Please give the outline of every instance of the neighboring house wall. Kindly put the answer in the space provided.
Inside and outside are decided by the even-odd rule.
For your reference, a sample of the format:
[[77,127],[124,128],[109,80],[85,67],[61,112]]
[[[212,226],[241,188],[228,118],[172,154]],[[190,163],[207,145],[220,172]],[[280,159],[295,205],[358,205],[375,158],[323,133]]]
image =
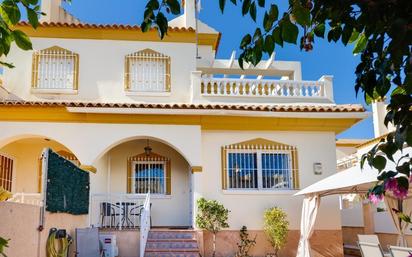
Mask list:
[[[8,56],[8,61],[19,64],[13,69],[6,69],[4,73],[4,84],[7,89],[26,100],[82,100],[108,102],[120,102],[124,103],[137,101],[150,103],[163,102],[189,102],[190,80],[190,73],[196,69],[196,59],[194,59],[196,48],[194,43],[185,43],[130,41],[119,41],[103,40],[31,38],[34,51],[56,46],[69,50],[79,55],[79,72],[78,95],[62,94],[31,94],[32,74],[32,59],[33,51],[23,51],[14,47]],[[124,90],[125,56],[147,48],[171,57],[171,91],[170,96],[147,96],[127,95]]]
[[[40,232],[37,230],[39,226],[40,208],[39,206],[7,202],[2,202],[0,205],[0,214],[1,220],[0,231],[0,235],[7,239],[11,239],[9,243],[9,247],[5,249],[5,255],[12,257],[31,257],[33,256],[46,257],[46,243],[50,228],[66,229],[71,236],[75,236],[75,228],[87,227],[87,215],[74,215],[59,213],[52,213],[46,212],[45,219],[44,229]],[[74,257],[75,250],[75,245],[71,245],[69,252],[69,257]]]

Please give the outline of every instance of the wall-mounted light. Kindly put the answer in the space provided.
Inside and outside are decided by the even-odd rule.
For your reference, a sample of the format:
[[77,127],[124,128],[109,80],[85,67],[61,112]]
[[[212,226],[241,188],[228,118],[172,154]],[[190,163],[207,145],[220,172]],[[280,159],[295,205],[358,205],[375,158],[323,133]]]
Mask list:
[[152,151],[152,149],[149,144],[149,140],[147,140],[147,144],[145,148],[144,146],[144,151],[147,156],[150,156]]
[[323,171],[322,163],[318,162],[315,162],[313,165],[313,171],[315,175],[322,175]]

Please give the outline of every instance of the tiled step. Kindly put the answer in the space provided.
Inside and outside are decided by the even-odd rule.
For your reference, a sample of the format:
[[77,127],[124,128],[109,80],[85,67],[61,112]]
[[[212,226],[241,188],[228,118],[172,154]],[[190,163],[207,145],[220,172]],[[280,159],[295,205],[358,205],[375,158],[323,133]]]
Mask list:
[[145,253],[145,257],[199,257],[199,249],[197,240],[196,235],[194,231],[186,230],[153,230],[149,232],[148,240],[146,246]]
[[146,246],[146,250],[147,252],[152,251],[198,251],[198,246],[197,241],[193,240],[189,240],[179,241],[175,240],[171,241],[159,240],[154,241],[148,240]]
[[149,234],[148,238],[149,240],[152,239],[196,239],[196,237],[195,232],[191,231],[184,230],[172,231],[166,230],[168,231],[158,231],[154,230],[156,231],[150,231]]
[[198,252],[194,253],[195,252],[190,253],[186,252],[148,252],[150,253],[145,253],[145,257],[198,257],[200,256]]

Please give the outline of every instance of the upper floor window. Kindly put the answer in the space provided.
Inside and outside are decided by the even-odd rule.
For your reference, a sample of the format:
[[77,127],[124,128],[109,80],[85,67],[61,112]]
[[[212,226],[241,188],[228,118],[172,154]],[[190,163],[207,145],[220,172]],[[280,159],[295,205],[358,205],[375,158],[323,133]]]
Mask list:
[[171,171],[170,160],[167,158],[154,153],[147,155],[145,153],[128,158],[128,192],[136,194],[145,194],[149,192],[152,194],[167,195],[171,194]]
[[257,139],[249,141],[222,147],[222,175],[223,189],[253,189],[257,190],[292,189],[296,189],[299,187],[297,163],[297,151],[295,147],[263,139]]
[[166,93],[170,92],[170,57],[152,50],[150,48],[127,55],[125,58],[125,89],[130,92]]
[[79,55],[68,50],[55,46],[53,47],[37,51],[33,55],[32,88],[40,92],[71,93],[76,92],[78,88],[78,77]]

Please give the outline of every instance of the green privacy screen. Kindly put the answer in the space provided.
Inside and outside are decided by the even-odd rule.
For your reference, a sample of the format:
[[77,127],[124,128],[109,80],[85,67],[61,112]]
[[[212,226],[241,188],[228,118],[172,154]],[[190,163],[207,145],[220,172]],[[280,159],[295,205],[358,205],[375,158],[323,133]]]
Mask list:
[[79,168],[70,161],[49,150],[47,178],[46,210],[50,212],[61,212],[76,215],[88,214],[89,200],[89,193],[90,189],[89,185],[90,181],[89,173]]

